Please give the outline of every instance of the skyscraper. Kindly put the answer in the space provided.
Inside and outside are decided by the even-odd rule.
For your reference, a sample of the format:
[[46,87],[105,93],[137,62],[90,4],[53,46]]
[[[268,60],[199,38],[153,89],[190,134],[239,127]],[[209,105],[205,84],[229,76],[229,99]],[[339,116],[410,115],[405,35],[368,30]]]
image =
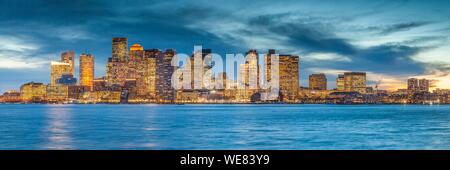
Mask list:
[[318,74],[311,74],[309,77],[309,88],[312,90],[327,90],[327,82],[326,75],[322,73]]
[[175,68],[171,63],[172,59],[175,55],[176,54],[175,50],[171,49],[167,49],[164,53],[159,53],[161,54],[157,56],[156,61],[156,93],[157,101],[161,103],[173,103],[175,100],[175,91],[172,85],[172,75],[175,70]]
[[124,86],[127,78],[129,77],[128,74],[128,45],[127,38],[113,38],[112,41],[112,57],[108,59],[107,68],[107,76],[106,74],[107,81],[107,85],[109,86],[116,85],[120,86]]
[[113,38],[112,41],[112,59],[113,61],[117,61],[124,62],[128,60],[128,39],[126,38],[121,37],[117,38]]
[[90,88],[88,89],[93,90],[94,71],[94,56],[90,54],[84,54],[80,55],[80,86],[84,86]]
[[72,69],[71,65],[69,63],[57,62],[52,61],[51,64],[51,78],[50,85],[55,85],[57,84],[57,80],[63,76],[61,75],[67,74],[74,75],[71,73]]
[[345,72],[344,75],[344,90],[348,92],[353,92],[366,93],[366,73],[364,72]]
[[66,51],[68,52],[63,52],[61,55],[61,62],[70,64],[70,69],[69,73],[72,75],[74,75],[74,65],[75,67],[74,63],[75,59],[74,58],[75,56],[74,51]]
[[345,81],[344,76],[343,74],[339,74],[337,78],[336,79],[336,89],[339,91],[345,91]]
[[425,92],[429,91],[429,88],[430,84],[429,80],[425,79],[424,79],[411,78],[407,80],[408,88],[409,91],[414,92]]
[[299,56],[287,55],[280,55],[279,58],[279,83],[280,87],[281,99],[283,101],[289,102],[293,102],[297,98],[299,86]]
[[149,50],[145,50],[145,61],[147,66],[146,71],[144,76],[146,80],[145,80],[148,84],[148,92],[150,96],[150,97],[154,98],[156,94],[156,67],[157,67],[156,62],[156,58],[160,55],[161,51],[157,49],[151,49]]

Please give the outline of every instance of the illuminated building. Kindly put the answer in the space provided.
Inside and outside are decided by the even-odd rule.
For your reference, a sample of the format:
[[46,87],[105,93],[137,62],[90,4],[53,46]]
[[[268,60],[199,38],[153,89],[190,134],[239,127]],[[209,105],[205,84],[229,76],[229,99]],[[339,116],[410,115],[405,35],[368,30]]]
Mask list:
[[312,90],[327,90],[327,80],[325,74],[321,73],[319,74],[311,74],[309,77],[309,88]]
[[17,91],[13,90],[11,90],[6,92],[2,95],[1,100],[1,102],[8,103],[17,103],[22,101],[21,97],[21,93]]
[[107,80],[108,86],[118,85],[119,86],[123,86],[125,83],[125,81],[128,77],[128,45],[127,38],[113,38],[112,41],[112,57],[108,59],[107,68]]
[[84,54],[80,55],[80,86],[83,86],[88,87],[89,90],[93,90],[94,82],[93,83],[94,77],[94,56],[90,54]]
[[57,84],[57,80],[63,76],[61,75],[68,75],[66,74],[74,75],[71,72],[71,65],[69,63],[57,62],[51,62],[51,80],[50,85],[55,85]]
[[210,65],[204,64],[211,60],[211,56],[212,50],[210,49],[201,49],[203,50],[194,51],[194,52],[190,59],[191,68],[190,72],[191,76],[191,88],[195,90],[203,90],[206,88],[205,79],[208,77],[204,77],[205,74],[207,70],[212,68],[212,66]]
[[93,90],[96,91],[102,91],[107,90],[107,84],[106,77],[100,77],[102,78],[97,78],[93,80]]
[[42,83],[41,83],[29,82],[31,83],[27,83],[21,86],[20,91],[20,95],[24,103],[25,102],[37,102],[41,101],[45,99],[47,92],[46,87],[47,86]]
[[176,54],[175,50],[171,49],[169,49],[157,56],[156,61],[156,97],[158,102],[163,103],[173,103],[175,100],[175,91],[171,83],[172,79],[172,75],[175,69],[175,68],[171,63],[172,59],[175,55]]
[[428,92],[429,90],[430,85],[430,81],[426,79],[421,79],[411,78],[407,80],[408,88],[409,91],[414,92]]
[[116,62],[117,61],[122,62],[126,62],[128,59],[128,40],[129,39],[120,37],[121,38],[113,38],[112,41],[112,60]]
[[157,49],[151,49],[149,50],[145,50],[145,61],[146,65],[147,65],[145,73],[144,71],[145,82],[148,82],[147,89],[150,96],[150,97],[154,98],[156,94],[156,59],[159,54],[160,56],[161,51]]
[[64,63],[68,63],[70,65],[70,69],[69,73],[72,75],[74,75],[74,67],[75,69],[74,60],[75,62],[74,58],[75,56],[74,51],[66,51],[68,52],[63,52],[61,55],[61,62]]
[[84,92],[87,92],[92,90],[87,86],[78,86],[74,85],[76,86],[68,86],[68,98],[71,99],[80,99]]
[[47,101],[51,103],[58,103],[62,102],[67,101],[67,100],[69,96],[69,86],[67,85],[58,84],[54,85],[48,85],[47,88]]
[[364,72],[345,72],[344,75],[344,91],[349,92],[353,92],[366,93],[366,73]]
[[279,58],[279,77],[280,93],[280,97],[281,101],[288,102],[294,102],[297,98],[299,87],[299,56],[287,55],[280,55]]
[[336,79],[336,89],[339,91],[345,91],[345,81],[344,76],[343,74],[339,74],[337,78]]

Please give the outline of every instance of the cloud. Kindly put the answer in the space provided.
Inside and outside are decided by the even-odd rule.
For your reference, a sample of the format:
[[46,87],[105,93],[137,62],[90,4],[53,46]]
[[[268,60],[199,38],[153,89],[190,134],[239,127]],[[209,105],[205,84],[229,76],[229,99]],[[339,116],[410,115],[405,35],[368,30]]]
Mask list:
[[412,29],[430,24],[429,22],[410,22],[406,23],[399,23],[382,27],[377,27],[375,28],[379,29],[379,34],[384,35],[386,35],[398,32],[407,31]]
[[4,44],[0,48],[0,69],[13,69],[34,68],[38,68],[42,66],[47,63],[48,63],[43,57],[29,56],[36,53],[40,48],[40,46],[24,39],[25,38],[10,36],[0,35],[0,44]]

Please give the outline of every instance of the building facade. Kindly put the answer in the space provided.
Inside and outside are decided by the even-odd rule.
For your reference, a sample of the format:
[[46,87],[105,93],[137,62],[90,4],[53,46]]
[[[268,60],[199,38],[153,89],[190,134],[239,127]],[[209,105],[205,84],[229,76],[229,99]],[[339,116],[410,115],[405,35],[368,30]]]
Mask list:
[[86,87],[90,90],[93,90],[94,84],[94,56],[90,54],[82,54],[79,59],[80,61],[80,86],[82,86]]
[[319,74],[313,74],[309,76],[309,88],[312,90],[327,90],[327,79],[325,74],[321,73]]
[[176,96],[175,91],[172,85],[172,75],[176,68],[171,64],[173,58],[176,54],[175,50],[171,49],[169,49],[157,56],[156,61],[156,98],[159,103],[171,103],[175,102]]
[[21,86],[20,91],[20,95],[23,102],[37,102],[42,101],[45,99],[47,92],[46,85],[42,84],[44,83],[29,82],[31,83],[27,83]]
[[70,65],[70,69],[69,73],[72,75],[74,75],[75,66],[74,61],[75,63],[75,55],[74,51],[67,51],[62,53],[61,54],[61,61],[62,63],[66,63]]
[[71,65],[69,63],[59,62],[51,62],[51,78],[50,85],[55,85],[59,83],[56,81],[64,75],[74,75],[71,73],[72,69]]
[[344,91],[349,92],[353,92],[366,93],[366,73],[364,72],[345,72],[344,75]]

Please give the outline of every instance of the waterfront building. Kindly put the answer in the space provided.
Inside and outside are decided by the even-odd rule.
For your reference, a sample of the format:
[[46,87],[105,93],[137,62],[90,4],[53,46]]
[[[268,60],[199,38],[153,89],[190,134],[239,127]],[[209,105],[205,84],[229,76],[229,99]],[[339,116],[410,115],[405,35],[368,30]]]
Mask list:
[[212,57],[211,55],[212,51],[211,49],[201,49],[203,50],[194,51],[193,55],[190,57],[191,71],[190,69],[191,79],[191,88],[195,90],[205,90],[206,88],[205,79],[210,78],[208,77],[204,77],[205,74],[207,70],[212,68],[212,66],[210,65],[204,64],[210,61],[211,61]]
[[299,56],[287,55],[279,55],[279,77],[280,93],[280,97],[281,101],[286,102],[294,102],[297,98],[299,87]]
[[47,86],[42,83],[31,82],[24,84],[20,87],[20,95],[23,102],[39,102],[44,100],[46,96],[47,92],[46,87]]
[[122,86],[125,84],[125,80],[129,77],[128,74],[128,42],[127,38],[113,38],[112,41],[112,57],[108,59],[107,68],[107,80],[108,86],[119,85],[117,86]]
[[47,101],[50,103],[60,103],[68,100],[69,95],[68,91],[69,85],[57,84],[55,85],[48,85],[47,88]]
[[309,88],[312,90],[327,90],[327,80],[325,74],[321,73],[319,74],[311,74],[309,77]]
[[10,90],[6,92],[2,95],[1,100],[1,102],[6,103],[17,103],[22,101],[21,97],[21,93],[15,90]]
[[90,54],[84,54],[80,55],[80,86],[83,86],[88,87],[89,90],[93,90],[94,84],[94,56]]
[[175,102],[175,91],[171,83],[172,81],[172,75],[176,68],[171,64],[172,59],[175,55],[176,54],[175,50],[171,49],[169,49],[164,52],[159,54],[156,59],[156,97],[158,102],[163,103],[171,103]]
[[339,74],[337,78],[336,79],[336,89],[339,91],[345,91],[345,81],[344,76],[343,74]]
[[144,89],[147,91],[148,90],[149,97],[151,98],[155,98],[156,94],[156,69],[157,65],[156,64],[156,60],[157,56],[159,56],[161,52],[159,49],[152,49],[148,50],[145,50],[145,57],[146,69],[144,73],[144,80],[147,84],[146,87],[148,88]]
[[80,99],[83,94],[84,93],[92,90],[91,89],[91,88],[87,86],[82,86],[74,85],[72,86],[68,86],[68,99]]
[[112,60],[115,62],[126,62],[128,59],[128,39],[123,37],[117,37],[112,39]]
[[55,85],[59,82],[56,81],[63,76],[61,75],[73,75],[71,72],[71,66],[69,63],[57,62],[52,61],[51,64],[51,78],[50,85]]
[[69,73],[72,75],[74,75],[75,66],[74,61],[75,63],[75,56],[74,51],[67,51],[62,53],[61,54],[61,61],[62,63],[66,63],[70,65],[70,68]]
[[430,85],[430,81],[426,79],[423,79],[411,78],[407,80],[408,91],[409,90],[411,92],[428,92],[429,90]]
[[364,72],[345,72],[344,75],[344,91],[349,92],[353,92],[366,93],[366,73]]

